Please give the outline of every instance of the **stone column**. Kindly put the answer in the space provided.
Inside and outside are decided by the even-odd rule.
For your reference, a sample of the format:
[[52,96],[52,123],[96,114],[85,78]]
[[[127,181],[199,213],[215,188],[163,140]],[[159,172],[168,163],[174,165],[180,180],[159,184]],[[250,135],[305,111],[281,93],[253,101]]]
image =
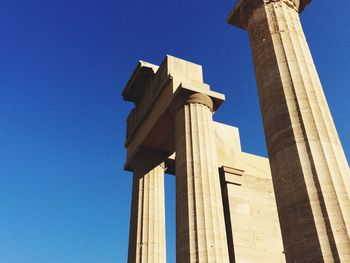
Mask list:
[[162,263],[166,262],[166,251],[165,228],[165,214],[164,191],[164,165],[159,165],[153,169],[148,167],[144,164],[141,164],[134,169],[134,173],[132,197],[132,203],[130,225],[128,263],[145,263],[149,262],[156,263]]
[[243,0],[238,3],[232,13],[229,22],[249,31],[262,114],[278,209],[287,262],[350,262],[350,209],[349,192],[350,182],[349,167],[342,148],[315,66],[300,23],[298,11],[300,12],[310,0]]
[[180,106],[177,110],[175,118],[176,153],[176,248],[177,262],[229,262],[222,201],[215,142],[214,128],[212,118],[213,103],[209,97],[205,95],[197,93],[189,97],[185,104]]

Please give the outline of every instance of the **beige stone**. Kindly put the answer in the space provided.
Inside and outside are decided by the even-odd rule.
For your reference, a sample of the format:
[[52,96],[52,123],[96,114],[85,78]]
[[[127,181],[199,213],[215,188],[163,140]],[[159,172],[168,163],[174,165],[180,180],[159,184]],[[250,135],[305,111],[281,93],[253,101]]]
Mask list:
[[[135,107],[131,112],[128,119],[127,150],[127,159],[125,168],[134,172],[134,180],[130,235],[129,259],[132,263],[135,257],[139,262],[161,262],[165,251],[165,236],[163,223],[159,225],[161,229],[154,222],[164,222],[163,204],[153,205],[155,200],[164,200],[163,172],[158,165],[164,161],[167,172],[176,176],[176,216],[177,262],[269,262],[284,262],[283,248],[268,160],[254,155],[242,152],[238,128],[212,121],[212,116],[224,100],[224,95],[211,91],[209,84],[203,83],[201,66],[167,55],[160,67],[146,62],[139,62],[123,93],[124,99],[135,102]],[[147,169],[141,168],[146,165]]]
[[247,262],[251,263],[278,262],[285,262],[283,246],[281,236],[276,205],[268,159],[260,157],[240,151],[235,157],[236,168],[223,167],[221,170],[222,182],[222,186],[226,225],[232,234],[228,233],[229,247],[233,247],[234,254],[230,250],[230,256],[231,262]]
[[[167,55],[159,67],[150,63],[141,61],[138,64],[126,86],[122,94],[124,99],[135,103],[135,107],[130,113],[127,119],[127,136],[125,145],[127,149],[127,157],[125,168],[131,172],[135,164],[145,161],[143,151],[153,152],[152,159],[148,162],[160,162],[175,152],[174,136],[174,126],[173,107],[184,95],[199,92],[207,95],[213,100],[215,111],[225,99],[224,95],[210,90],[209,85],[202,82],[202,66]],[[154,160],[156,154],[160,157],[156,160]]]
[[248,30],[251,43],[262,114],[281,226],[287,262],[350,262],[350,202],[349,197],[350,177],[348,165],[330,113],[314,63],[302,29],[298,13],[311,1],[273,0],[240,0],[231,13],[229,19],[230,23]]
[[155,168],[151,168],[144,164],[141,164],[135,167],[134,175],[132,197],[132,204],[130,222],[130,233],[129,246],[128,263],[143,263],[148,262],[161,263],[166,261],[165,219],[164,178],[164,165],[159,165]]
[[177,262],[229,262],[225,226],[216,152],[215,135],[214,125],[212,121],[212,114],[213,104],[211,100],[208,96],[198,93],[192,95],[186,100],[185,104],[180,105],[176,113],[175,123],[176,129],[176,199],[177,203],[176,214],[177,226],[176,230],[177,246]]
[[[167,56],[159,67],[146,62],[139,62],[123,93],[124,99],[135,102],[135,107],[131,112],[128,118],[127,137],[126,141],[127,153],[126,170],[138,171],[140,165],[154,165],[168,160],[170,156],[175,150],[175,129],[178,125],[175,117],[179,105],[186,103],[193,105],[200,105],[206,108],[207,113],[198,117],[210,117],[197,132],[206,132],[209,124],[212,135],[209,146],[213,150],[205,154],[216,156],[214,125],[211,119],[212,111],[202,104],[209,103],[212,110],[217,109],[224,100],[224,95],[211,91],[209,85],[202,82],[202,70],[201,66],[173,57]],[[197,220],[200,228],[192,228],[192,232],[197,238],[198,249],[193,252],[198,254],[203,262],[217,260],[217,262],[228,259],[227,246],[219,178],[217,159],[211,161],[211,167],[207,174],[203,173],[203,182],[210,190],[207,196],[203,196],[195,200],[195,205],[200,210],[191,212],[189,220]],[[159,216],[158,212],[146,204],[140,204],[136,210],[142,209],[141,214],[148,216],[146,221],[141,220],[142,224],[138,229],[149,229],[147,224],[156,220]],[[140,256],[140,262],[152,262],[148,254],[131,250],[136,246],[131,246],[128,254]],[[177,240],[183,240],[184,242],[178,242],[178,250],[186,249],[186,242],[195,242],[195,240],[185,240],[185,235],[177,236]],[[135,243],[134,239],[139,238],[140,234],[134,231],[135,227],[131,224],[130,243]],[[177,177],[192,177],[195,175],[176,169]],[[203,211],[209,213],[210,223],[206,218],[196,217],[197,211]],[[149,192],[144,183],[139,188],[139,192]],[[198,167],[200,168],[203,156],[196,155]],[[202,94],[195,101],[191,101],[191,94]],[[179,255],[177,261],[181,262],[186,257],[190,259],[189,255]],[[190,222],[184,221],[176,224],[178,229]],[[146,174],[145,178],[152,178],[157,176],[152,172]],[[177,208],[187,206],[187,203],[177,202]],[[135,220],[135,214],[131,214],[131,222]],[[180,197],[188,193],[184,192],[176,195]],[[181,218],[182,214],[177,211],[177,218]],[[195,193],[200,196],[200,186]],[[196,176],[200,176],[201,172],[196,171]],[[176,183],[180,187],[187,187],[180,184]],[[193,156],[188,156],[189,162]],[[195,258],[189,262],[196,262]],[[215,182],[215,186],[209,183]],[[133,212],[135,206],[133,200]],[[159,192],[157,197],[161,197]],[[208,224],[212,225],[211,229]]]

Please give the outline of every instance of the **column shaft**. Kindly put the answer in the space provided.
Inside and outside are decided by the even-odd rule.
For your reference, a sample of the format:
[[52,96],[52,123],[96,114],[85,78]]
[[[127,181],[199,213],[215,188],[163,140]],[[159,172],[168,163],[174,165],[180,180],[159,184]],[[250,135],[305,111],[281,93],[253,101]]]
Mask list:
[[212,103],[209,97],[201,94],[196,94],[191,96],[190,100],[183,106],[178,109],[175,120],[176,130],[176,232],[176,242],[177,262],[229,262],[222,201],[215,144],[215,136],[211,109]]
[[248,29],[250,36],[262,114],[278,208],[287,262],[350,262],[350,241],[349,237],[350,223],[350,176],[348,164],[334,125],[311,54],[302,29],[297,10],[292,1],[268,1],[253,11],[248,21]]
[[165,214],[164,191],[164,168],[160,165],[151,170],[141,165],[135,168],[134,173],[130,227],[129,244],[129,248],[128,263],[145,263],[149,262],[156,263],[162,263],[166,262],[166,251],[165,228]]

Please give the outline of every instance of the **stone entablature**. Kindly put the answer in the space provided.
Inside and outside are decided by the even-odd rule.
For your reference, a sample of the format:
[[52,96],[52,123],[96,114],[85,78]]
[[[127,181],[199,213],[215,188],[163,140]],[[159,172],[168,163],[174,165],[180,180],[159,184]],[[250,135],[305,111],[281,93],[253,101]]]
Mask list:
[[[124,99],[134,102],[135,106],[128,118],[127,153],[126,169],[133,171],[134,176],[129,248],[129,262],[165,262],[165,244],[164,173],[175,174],[176,180],[177,262],[229,262],[235,258],[245,260],[250,258],[246,253],[244,232],[234,227],[231,220],[240,220],[240,215],[235,212],[234,208],[242,202],[249,202],[253,207],[254,203],[245,196],[240,200],[232,201],[232,184],[254,191],[255,198],[263,200],[265,195],[271,195],[272,184],[266,158],[263,163],[260,159],[242,152],[238,129],[234,127],[212,121],[212,115],[224,100],[224,95],[210,90],[210,86],[202,82],[202,70],[200,66],[168,55],[159,67],[146,62],[139,63],[123,93]],[[279,258],[282,250],[280,235],[272,237],[266,236],[266,240],[272,241],[280,247],[274,251],[266,250],[258,240],[251,243],[252,258]],[[255,221],[253,213],[246,228],[256,229],[249,235],[259,234],[260,238],[267,234],[254,228]],[[276,211],[276,203],[270,201],[268,210]],[[270,213],[269,221],[278,221],[276,213]],[[262,175],[266,177],[251,181],[251,173],[253,177]],[[265,188],[255,192],[254,187],[261,188],[262,180]],[[220,166],[223,173],[221,180],[219,170]],[[257,165],[259,166],[258,170],[251,169]],[[252,165],[244,165],[248,162]],[[258,248],[253,244],[259,244]]]
[[129,262],[165,262],[165,240],[164,173],[174,174],[176,178],[176,248],[177,262],[291,262],[350,262],[350,171],[300,22],[299,14],[311,0],[239,0],[230,15],[229,23],[248,30],[250,38],[269,159],[242,152],[237,128],[214,122],[212,116],[224,100],[226,96],[211,90],[209,85],[203,82],[201,66],[168,55],[159,67],[146,62],[139,62],[123,93],[124,99],[135,103],[135,107],[130,114],[127,121],[128,129],[126,142],[127,154],[125,169],[134,172],[134,177],[129,248]]
[[[135,103],[135,106],[129,115],[127,121],[127,137],[126,141],[127,153],[126,169],[131,170],[138,159],[142,160],[147,157],[149,162],[157,162],[169,156],[175,151],[174,130],[174,112],[179,102],[191,94],[199,92],[208,96],[213,100],[213,110],[217,109],[225,99],[224,95],[210,90],[210,86],[202,82],[202,66],[167,55],[159,67],[150,63],[144,62],[140,62],[137,66],[126,87],[123,92],[124,99]],[[154,155],[145,154],[141,154],[142,150],[155,153]]]

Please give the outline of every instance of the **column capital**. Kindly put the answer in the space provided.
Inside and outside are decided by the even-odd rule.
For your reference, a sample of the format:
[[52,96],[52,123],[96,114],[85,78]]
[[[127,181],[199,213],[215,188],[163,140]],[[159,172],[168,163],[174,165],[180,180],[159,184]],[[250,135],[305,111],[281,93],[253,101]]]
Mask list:
[[212,99],[208,96],[204,94],[200,93],[196,93],[191,95],[186,99],[185,104],[196,103],[201,104],[207,106],[212,112],[214,109],[214,107]]
[[166,169],[166,167],[165,162],[163,162],[158,164],[143,162],[139,162],[141,163],[136,164],[133,170],[134,173],[143,175],[157,168],[161,168],[164,172]]
[[227,20],[229,24],[239,27],[243,29],[247,29],[247,23],[249,18],[254,11],[261,6],[269,4],[274,2],[278,3],[278,2],[286,4],[294,9],[300,13],[305,9],[305,7],[313,0],[238,0],[236,4],[229,14]]
[[187,92],[185,92],[178,94],[177,98],[169,109],[169,112],[173,115],[171,116],[175,116],[178,111],[183,108],[183,106],[191,104],[201,104],[207,107],[208,107],[211,112],[214,112],[218,106],[219,105],[215,105],[215,97],[214,99],[209,96],[206,94],[198,92],[194,93],[190,93],[186,91]]

